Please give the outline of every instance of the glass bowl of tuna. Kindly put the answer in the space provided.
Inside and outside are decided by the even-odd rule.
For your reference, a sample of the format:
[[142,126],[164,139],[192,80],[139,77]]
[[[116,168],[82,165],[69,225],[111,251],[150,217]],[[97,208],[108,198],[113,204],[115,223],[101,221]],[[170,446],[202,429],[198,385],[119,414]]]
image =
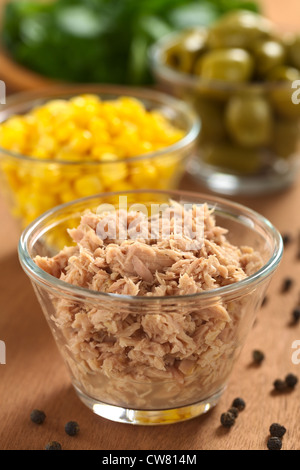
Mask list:
[[[182,191],[136,190],[127,192],[105,193],[77,200],[52,209],[40,216],[24,230],[19,242],[19,259],[24,270],[30,279],[71,377],[72,383],[80,399],[98,415],[114,421],[146,425],[166,424],[186,420],[201,415],[216,405],[230,378],[231,373],[261,305],[270,281],[281,260],[283,245],[280,234],[268,220],[248,208],[221,198]],[[69,239],[63,248],[60,239],[63,230]]]

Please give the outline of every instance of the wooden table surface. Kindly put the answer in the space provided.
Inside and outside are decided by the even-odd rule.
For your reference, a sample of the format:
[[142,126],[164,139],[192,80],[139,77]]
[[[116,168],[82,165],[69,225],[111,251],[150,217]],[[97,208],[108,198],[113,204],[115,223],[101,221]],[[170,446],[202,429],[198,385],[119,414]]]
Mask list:
[[[231,377],[230,383],[218,405],[206,415],[181,423],[157,427],[143,427],[114,423],[96,416],[79,401],[70,383],[69,377],[28,279],[20,268],[16,250],[19,234],[4,202],[0,199],[0,297],[1,301],[0,328],[0,339],[6,343],[6,364],[0,365],[0,449],[44,449],[45,444],[52,439],[60,441],[64,449],[101,450],[226,450],[241,449],[248,450],[265,449],[270,423],[278,422],[286,426],[287,432],[283,440],[283,450],[300,450],[300,383],[292,393],[280,395],[273,394],[273,381],[291,372],[300,377],[300,365],[292,364],[293,342],[300,339],[300,326],[290,326],[291,312],[298,301],[299,293],[300,261],[296,259],[297,246],[296,239],[300,226],[299,210],[300,196],[300,179],[292,188],[279,194],[261,198],[235,199],[258,211],[270,219],[281,232],[293,234],[294,239],[285,251],[282,263],[273,280],[268,293],[269,302],[261,310]],[[295,17],[299,23],[299,0],[286,0],[282,13],[282,0],[270,0],[265,2],[270,18],[296,26]],[[220,427],[220,415],[230,407],[233,397],[244,397],[247,407],[229,432]],[[44,410],[48,417],[42,426],[34,425],[28,418],[33,407]],[[67,436],[64,431],[64,424],[70,420],[77,420],[81,428],[80,434],[74,438]],[[254,349],[260,349],[266,353],[266,359],[260,367],[253,367],[251,354]],[[282,280],[290,276],[295,282],[290,292],[283,295],[280,291]],[[181,186],[186,189],[202,190],[185,178]]]

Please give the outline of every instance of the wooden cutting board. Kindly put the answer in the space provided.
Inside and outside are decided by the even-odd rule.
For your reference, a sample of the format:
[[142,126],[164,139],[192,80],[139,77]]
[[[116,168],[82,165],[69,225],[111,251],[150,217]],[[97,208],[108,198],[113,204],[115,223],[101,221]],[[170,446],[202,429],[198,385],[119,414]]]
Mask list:
[[[0,340],[5,341],[7,355],[5,364],[0,365],[0,449],[5,450],[43,450],[49,440],[59,440],[65,450],[128,450],[135,449],[167,451],[174,449],[181,455],[186,450],[265,450],[270,424],[278,421],[288,429],[283,439],[283,450],[300,450],[300,382],[292,393],[280,395],[273,394],[273,381],[291,372],[300,377],[300,364],[292,364],[293,342],[300,339],[300,325],[290,326],[291,311],[299,300],[300,280],[300,261],[296,260],[297,248],[296,238],[300,230],[299,204],[300,198],[300,179],[288,191],[262,198],[235,199],[264,214],[283,233],[287,232],[293,234],[293,242],[286,248],[281,265],[272,282],[268,294],[269,301],[259,313],[256,324],[250,333],[245,347],[235,367],[228,387],[216,408],[204,416],[182,423],[159,427],[139,427],[111,422],[95,415],[80,402],[71,386],[69,377],[55,344],[29,281],[19,265],[16,248],[19,234],[4,201],[0,198]],[[272,9],[272,19],[284,19],[284,23],[299,21],[299,0],[279,0],[264,0]],[[220,426],[220,415],[229,408],[233,399],[238,396],[243,397],[248,404],[229,433]],[[43,409],[48,417],[42,426],[34,425],[28,418],[33,407]],[[77,437],[68,437],[64,431],[64,424],[70,420],[77,420],[81,429]],[[252,353],[253,349],[261,349],[267,356],[261,367],[252,367]],[[282,280],[289,276],[295,281],[292,290],[284,295],[280,292]],[[202,190],[186,177],[180,186],[185,190]]]

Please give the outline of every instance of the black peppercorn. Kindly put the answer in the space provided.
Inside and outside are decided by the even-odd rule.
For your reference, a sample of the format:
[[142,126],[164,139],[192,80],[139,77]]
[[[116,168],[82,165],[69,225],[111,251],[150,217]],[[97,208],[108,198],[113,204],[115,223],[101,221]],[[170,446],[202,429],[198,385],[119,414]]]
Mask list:
[[231,406],[238,409],[239,411],[243,411],[245,409],[246,405],[245,401],[241,398],[237,398],[233,401]]
[[65,432],[70,436],[74,436],[78,434],[80,429],[78,423],[74,421],[69,421],[65,426]]
[[282,438],[286,432],[286,428],[283,426],[277,423],[273,423],[270,427],[270,433],[272,437],[275,437]]
[[282,286],[282,290],[281,288],[282,293],[284,293],[288,292],[291,288],[293,284],[293,280],[291,278],[288,278],[284,279]]
[[300,306],[299,306],[295,308],[292,313],[293,321],[294,323],[298,323],[300,320]]
[[271,437],[268,439],[267,446],[269,450],[281,450],[282,446],[282,442],[280,438],[276,437]]
[[235,407],[231,407],[228,411],[230,413],[236,418],[237,418],[239,414],[239,410]]
[[235,419],[234,415],[230,412],[229,411],[227,412],[222,414],[220,420],[223,427],[227,428],[231,428],[235,423]]
[[286,388],[286,382],[280,379],[276,379],[273,384],[275,390],[279,392],[281,392],[285,390]]
[[265,356],[263,352],[259,350],[254,350],[252,354],[253,359],[254,363],[259,364],[261,364],[265,358]]
[[62,447],[60,443],[56,441],[52,441],[50,442],[46,445],[45,450],[62,450]]
[[283,234],[282,237],[283,243],[285,247],[289,245],[291,243],[292,239],[291,235],[287,233]]
[[36,409],[35,409],[31,412],[30,417],[31,421],[35,423],[36,424],[42,424],[45,420],[46,416],[44,412],[40,410]]
[[288,374],[285,379],[285,384],[286,382],[287,387],[292,388],[294,388],[298,382],[298,378],[293,374]]

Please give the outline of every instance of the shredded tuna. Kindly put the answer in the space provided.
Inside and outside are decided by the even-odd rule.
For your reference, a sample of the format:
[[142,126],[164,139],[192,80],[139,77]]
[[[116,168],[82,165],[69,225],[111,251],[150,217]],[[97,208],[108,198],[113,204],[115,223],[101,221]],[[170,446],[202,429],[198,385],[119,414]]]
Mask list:
[[[83,213],[79,227],[68,231],[76,246],[66,248],[52,258],[36,256],[35,262],[42,269],[53,276],[70,284],[114,296],[101,296],[98,301],[74,301],[58,298],[53,300],[53,326],[57,336],[63,338],[67,345],[64,349],[66,360],[70,367],[76,384],[88,394],[103,402],[136,408],[152,409],[181,406],[202,400],[215,393],[224,385],[231,370],[234,357],[244,333],[240,320],[248,315],[248,327],[253,320],[251,312],[258,293],[237,300],[218,296],[216,289],[241,281],[261,268],[262,257],[250,247],[236,247],[229,243],[226,229],[217,226],[213,212],[207,206],[203,206],[203,234],[195,240],[188,231],[177,237],[179,215],[185,215],[191,229],[195,228],[199,215],[194,206],[186,212],[183,206],[171,201],[167,211],[149,218],[141,212],[94,213],[90,211]],[[101,236],[114,220],[118,226],[113,238]],[[208,303],[199,296],[183,297],[216,290],[216,294]],[[170,219],[169,236],[165,236],[167,215]],[[127,300],[114,294],[131,297]]]

